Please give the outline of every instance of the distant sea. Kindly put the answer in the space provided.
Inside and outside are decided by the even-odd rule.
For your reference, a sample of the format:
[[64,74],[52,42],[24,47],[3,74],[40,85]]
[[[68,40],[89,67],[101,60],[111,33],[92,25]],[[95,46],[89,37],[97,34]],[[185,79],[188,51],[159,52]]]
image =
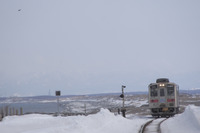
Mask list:
[[[8,108],[8,112],[11,108],[11,110],[14,108],[20,110],[20,108],[23,108],[23,114],[32,113],[54,113],[58,112],[58,110],[57,103],[55,102],[39,103],[32,102],[34,103],[25,102],[27,103],[8,103],[10,104],[4,103],[0,103],[0,112],[1,110],[1,109],[6,107],[7,105],[9,109]],[[59,111],[63,111],[63,109],[61,108],[59,108]]]

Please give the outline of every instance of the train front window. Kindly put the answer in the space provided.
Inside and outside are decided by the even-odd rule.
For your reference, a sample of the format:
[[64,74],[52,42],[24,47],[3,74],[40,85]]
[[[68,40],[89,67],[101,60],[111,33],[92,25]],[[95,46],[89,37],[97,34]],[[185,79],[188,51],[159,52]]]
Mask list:
[[158,95],[157,85],[153,85],[151,86],[150,87],[150,95],[153,97],[159,96]]
[[151,95],[152,97],[156,97],[158,95],[157,90],[158,89],[153,88],[155,89],[151,89]]
[[160,89],[160,96],[165,96],[164,89]]
[[174,85],[168,85],[167,88],[167,92],[168,96],[174,96]]

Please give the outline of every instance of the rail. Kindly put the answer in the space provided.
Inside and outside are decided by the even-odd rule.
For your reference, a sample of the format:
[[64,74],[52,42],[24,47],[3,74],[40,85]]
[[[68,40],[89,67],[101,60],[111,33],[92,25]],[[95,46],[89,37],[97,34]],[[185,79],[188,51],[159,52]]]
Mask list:
[[141,127],[139,131],[139,133],[161,133],[161,128],[160,127],[161,123],[168,119],[169,118],[161,118],[157,119],[151,120],[147,122],[143,125]]

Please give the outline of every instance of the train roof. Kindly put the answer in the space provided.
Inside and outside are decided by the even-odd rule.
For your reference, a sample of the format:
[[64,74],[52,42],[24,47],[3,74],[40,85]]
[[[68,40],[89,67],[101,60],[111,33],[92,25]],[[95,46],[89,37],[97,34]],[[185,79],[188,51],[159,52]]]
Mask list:
[[150,83],[149,86],[162,83],[174,84],[177,85],[176,83],[172,82],[170,82],[168,78],[158,78],[156,81],[156,83]]
[[156,83],[169,83],[169,79],[167,78],[160,78],[156,80]]

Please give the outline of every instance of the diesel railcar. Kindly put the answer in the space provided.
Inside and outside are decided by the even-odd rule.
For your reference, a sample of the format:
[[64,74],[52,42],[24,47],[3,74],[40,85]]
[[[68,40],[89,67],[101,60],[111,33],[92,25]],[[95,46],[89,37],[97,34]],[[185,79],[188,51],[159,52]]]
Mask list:
[[153,117],[169,117],[174,115],[178,113],[179,111],[179,86],[176,84],[168,81],[170,80],[166,78],[160,78],[156,80],[156,83],[151,83],[148,87],[149,95],[148,93],[149,101],[149,108]]

